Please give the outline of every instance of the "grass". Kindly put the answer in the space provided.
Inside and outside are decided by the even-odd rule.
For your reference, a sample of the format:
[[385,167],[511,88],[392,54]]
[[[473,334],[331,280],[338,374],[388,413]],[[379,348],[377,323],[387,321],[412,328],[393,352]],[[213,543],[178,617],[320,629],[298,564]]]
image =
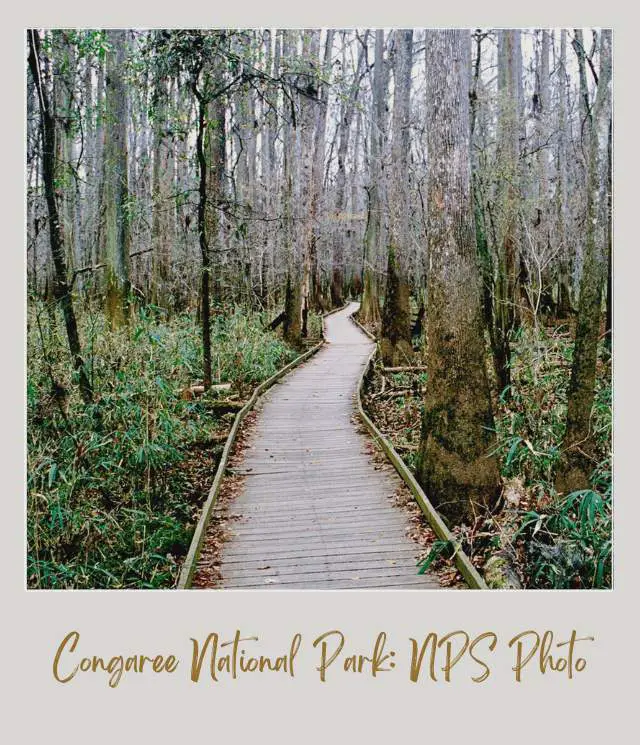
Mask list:
[[[213,394],[186,401],[181,393],[202,376],[199,330],[193,318],[185,315],[167,320],[157,308],[138,309],[128,327],[111,331],[102,313],[88,310],[80,320],[86,363],[95,394],[93,405],[82,405],[72,378],[61,318],[45,305],[31,303],[28,314],[27,440],[28,444],[27,509],[27,586],[43,588],[160,588],[174,585],[219,458],[222,439],[234,414],[217,414],[212,406]],[[263,331],[268,316],[228,307],[212,319],[213,376],[220,382],[232,382],[232,390],[220,395],[245,399],[252,389],[298,355],[274,333]]]

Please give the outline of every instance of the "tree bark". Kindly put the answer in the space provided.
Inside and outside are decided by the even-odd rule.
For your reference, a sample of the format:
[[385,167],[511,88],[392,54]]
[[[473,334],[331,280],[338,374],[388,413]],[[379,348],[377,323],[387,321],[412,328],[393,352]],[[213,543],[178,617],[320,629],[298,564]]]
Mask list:
[[518,235],[519,185],[519,140],[521,120],[520,114],[521,68],[520,30],[501,30],[499,34],[498,57],[498,89],[499,101],[497,166],[499,175],[497,199],[497,280],[495,284],[494,312],[495,332],[494,361],[500,390],[506,390],[510,385],[510,347],[511,335],[519,319],[518,306],[518,283],[520,259]]
[[317,80],[318,88],[315,117],[314,148],[312,170],[311,201],[310,219],[312,228],[310,241],[310,263],[311,267],[310,308],[323,312],[327,310],[327,302],[325,301],[320,273],[318,252],[321,235],[321,213],[324,202],[323,187],[323,179],[325,160],[326,131],[329,105],[329,94],[334,30],[329,28],[326,32],[324,55],[320,68],[321,74]]
[[605,344],[610,353],[613,351],[613,288],[612,265],[613,261],[612,230],[612,121],[610,117],[608,130],[607,143],[606,182],[606,222],[605,229],[607,256],[607,280],[606,299]]
[[558,244],[558,258],[559,262],[556,307],[556,318],[567,318],[573,311],[571,300],[570,285],[570,272],[569,249],[567,237],[567,159],[567,81],[566,58],[566,30],[560,29],[560,56],[558,70],[558,117],[557,162],[556,213],[556,240]]
[[384,31],[379,29],[376,32],[374,70],[372,98],[369,156],[368,216],[364,240],[364,253],[362,274],[363,294],[359,315],[364,322],[376,325],[380,322],[381,317],[378,291],[377,268],[382,230],[382,155],[384,142],[385,76],[384,65]]
[[417,473],[419,481],[440,512],[452,522],[473,521],[485,508],[493,506],[498,495],[499,475],[495,456],[490,455],[496,445],[489,387],[484,361],[485,354],[480,307],[480,291],[471,196],[469,99],[470,51],[469,31],[460,30],[426,31],[426,42],[431,70],[427,78],[427,155],[429,166],[427,185],[427,224],[431,265],[429,306],[427,312],[427,363],[429,383],[425,397]]
[[410,105],[413,35],[412,30],[396,30],[394,50],[394,98],[392,119],[391,170],[391,182],[389,190],[389,218],[387,280],[382,320],[380,345],[383,362],[386,366],[409,364],[413,355],[411,341],[410,287],[408,277],[409,229],[409,176],[408,172],[410,139]]
[[306,336],[308,332],[308,314],[311,306],[312,260],[314,225],[314,182],[313,175],[314,153],[314,143],[317,119],[315,108],[318,104],[319,84],[318,63],[320,31],[315,29],[303,30],[302,57],[302,74],[298,76],[296,83],[297,98],[299,103],[300,149],[300,196],[298,216],[299,240],[303,251],[301,297],[301,335]]
[[103,227],[101,233],[102,262],[106,265],[106,309],[108,317],[113,327],[126,323],[128,313],[128,303],[130,287],[130,263],[129,256],[131,242],[129,204],[127,123],[127,92],[124,78],[126,57],[126,32],[122,30],[107,30],[107,37],[111,48],[107,53],[106,71],[105,124],[103,159],[103,179],[102,202]]
[[208,162],[206,156],[205,145],[207,102],[205,95],[199,90],[199,81],[202,65],[200,65],[192,72],[191,81],[191,87],[197,102],[197,126],[196,153],[198,165],[198,193],[197,226],[202,265],[201,278],[200,305],[200,317],[202,332],[203,364],[203,383],[205,391],[211,387],[212,377],[210,314],[210,270],[211,264],[208,237],[207,215],[208,187],[207,183],[208,175]]
[[68,283],[64,241],[61,228],[55,187],[56,173],[55,162],[56,148],[56,127],[48,96],[47,90],[41,75],[40,42],[37,30],[32,29],[28,31],[29,54],[28,62],[38,95],[40,114],[40,124],[42,143],[42,158],[43,178],[48,214],[51,250],[55,273],[55,296],[62,309],[69,348],[74,368],[78,376],[78,384],[82,399],[87,404],[92,402],[92,388],[85,369],[71,291]]
[[537,179],[532,229],[534,236],[532,249],[536,252],[533,258],[533,264],[541,269],[531,278],[530,303],[534,316],[539,310],[547,314],[553,312],[553,278],[550,264],[552,213],[552,201],[549,197],[549,158],[548,154],[550,102],[550,71],[549,67],[550,47],[550,35],[548,30],[542,29],[540,33],[540,46],[536,72],[536,89],[534,95],[534,111],[536,118],[536,153]]
[[75,84],[75,51],[68,30],[57,29],[52,32],[53,70],[52,80],[53,88],[54,117],[56,129],[56,153],[57,187],[60,194],[60,214],[65,245],[67,269],[72,272],[74,267],[82,265],[78,251],[79,236],[76,229],[76,213],[77,209],[76,188],[76,180],[72,164],[75,136],[74,88]]
[[[227,95],[220,95],[208,104],[208,110],[205,146],[210,171],[207,183],[207,208],[206,212],[208,245],[213,254],[212,260],[216,262],[216,271],[212,271],[212,290],[215,298],[217,279],[220,273],[217,269],[220,265],[221,233],[223,224],[221,207],[226,194],[226,128],[227,122],[226,111],[228,100]],[[221,89],[225,82],[225,68],[223,55],[219,54],[212,62],[212,75],[217,87]],[[222,48],[226,43],[225,31],[219,31],[219,43]]]
[[576,28],[574,46],[577,54],[581,84],[580,95],[584,125],[587,172],[583,269],[580,285],[580,292],[571,378],[568,393],[566,429],[563,442],[563,456],[558,472],[556,487],[562,493],[589,488],[590,476],[595,464],[593,455],[594,441],[591,425],[591,414],[594,401],[597,352],[600,329],[602,291],[605,269],[605,256],[606,246],[598,245],[597,218],[602,189],[600,149],[607,146],[610,114],[611,48],[611,30],[602,30],[600,38],[600,68],[595,100],[591,106],[586,80],[586,62],[581,30]]
[[[332,264],[331,297],[333,306],[338,307],[344,303],[344,274],[346,239],[345,232],[348,220],[344,214],[346,206],[346,161],[349,144],[351,128],[360,87],[360,81],[364,60],[364,43],[359,49],[356,67],[347,97],[341,103],[338,133],[337,168],[335,192],[335,209],[334,218],[335,222],[332,252]],[[343,32],[343,72],[346,67],[346,32]],[[352,204],[352,212],[355,212],[355,205]],[[354,178],[356,172],[354,167]]]
[[169,83],[162,71],[158,68],[154,85],[154,110],[152,192],[153,199],[152,222],[152,297],[155,304],[168,309],[172,309],[172,300],[170,284],[171,262],[176,237],[175,190],[175,169],[174,148],[169,122],[169,106],[170,96]]
[[283,128],[283,153],[282,222],[284,261],[287,268],[285,282],[285,319],[283,323],[284,338],[293,345],[299,345],[301,341],[301,266],[299,245],[294,239],[294,225],[293,202],[294,179],[296,172],[296,149],[297,132],[295,86],[295,78],[290,67],[295,47],[294,31],[281,30],[283,67],[283,74],[289,83],[284,92],[285,110]]

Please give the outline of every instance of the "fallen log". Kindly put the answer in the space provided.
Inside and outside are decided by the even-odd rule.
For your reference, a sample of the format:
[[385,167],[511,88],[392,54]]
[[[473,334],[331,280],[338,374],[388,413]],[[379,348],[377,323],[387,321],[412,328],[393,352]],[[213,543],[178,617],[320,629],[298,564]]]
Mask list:
[[275,330],[280,324],[282,324],[285,318],[285,311],[282,311],[269,325],[268,323],[267,329],[271,331]]
[[205,449],[216,446],[225,443],[228,436],[228,432],[227,431],[209,436],[202,439],[195,440],[193,443],[193,447],[200,449]]
[[394,444],[395,451],[404,452],[402,451],[410,452],[417,452],[420,446],[413,444]]
[[[180,395],[183,400],[192,400],[197,397],[202,395],[205,393],[205,389],[204,385],[193,385],[185,388],[181,391]],[[210,387],[209,391],[226,391],[231,389],[232,385],[231,383],[222,383],[218,384],[215,384]]]
[[390,398],[401,397],[409,395],[423,395],[426,391],[426,389],[422,388],[417,389],[413,388],[402,388],[392,390],[385,393],[381,392],[370,397],[371,399],[378,398]]
[[427,371],[427,366],[400,366],[398,367],[383,367],[382,370],[383,373],[390,373],[413,372],[423,372]]
[[204,392],[204,386],[199,385],[197,386],[190,386],[185,388],[181,391],[180,396],[183,400],[192,400],[197,397],[202,395]]
[[222,399],[224,400],[206,400],[206,408],[219,414],[240,411],[244,406],[246,402],[238,400]]

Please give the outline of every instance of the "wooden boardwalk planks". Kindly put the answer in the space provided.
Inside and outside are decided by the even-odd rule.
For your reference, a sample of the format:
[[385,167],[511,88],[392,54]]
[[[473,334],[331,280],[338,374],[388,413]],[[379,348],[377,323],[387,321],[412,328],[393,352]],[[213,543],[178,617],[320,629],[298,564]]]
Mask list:
[[436,577],[417,574],[416,561],[420,548],[405,534],[409,523],[404,513],[390,503],[401,481],[394,471],[377,469],[364,449],[368,438],[358,432],[353,421],[355,389],[374,345],[348,318],[359,306],[354,302],[345,309],[324,319],[327,345],[301,367],[286,376],[264,396],[258,421],[241,465],[232,470],[245,477],[244,487],[229,509],[236,518],[228,523],[231,538],[222,545],[220,568],[222,579],[218,586],[229,588],[335,589],[382,588],[439,588]]

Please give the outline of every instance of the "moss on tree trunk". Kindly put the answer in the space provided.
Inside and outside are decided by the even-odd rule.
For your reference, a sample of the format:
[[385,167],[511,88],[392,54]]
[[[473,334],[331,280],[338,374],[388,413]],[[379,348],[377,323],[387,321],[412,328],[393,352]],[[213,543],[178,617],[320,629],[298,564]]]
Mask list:
[[288,274],[286,283],[285,300],[285,305],[283,325],[284,338],[290,343],[294,345],[300,345],[302,332],[302,295],[299,282],[294,281]]
[[394,247],[390,246],[388,256],[387,281],[385,299],[382,320],[382,327],[380,348],[383,362],[386,366],[403,365],[410,364],[413,356],[413,350],[411,344],[411,328],[410,289],[409,284],[401,274],[396,259]]
[[426,140],[430,170],[428,181],[428,234],[431,265],[429,279],[430,294],[427,315],[427,358],[428,382],[424,403],[421,440],[418,456],[417,476],[427,494],[442,514],[452,522],[471,521],[482,511],[496,502],[499,486],[498,464],[492,452],[496,444],[488,381],[484,361],[485,355],[480,298],[480,285],[472,210],[469,152],[469,33],[465,31],[427,31],[426,44],[431,61],[431,74],[427,81],[427,113],[430,123]]

